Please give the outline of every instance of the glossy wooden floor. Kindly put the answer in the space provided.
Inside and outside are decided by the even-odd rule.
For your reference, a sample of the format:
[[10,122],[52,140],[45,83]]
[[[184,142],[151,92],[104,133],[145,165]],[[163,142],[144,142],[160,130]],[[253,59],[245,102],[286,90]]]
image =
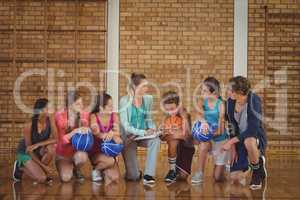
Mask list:
[[[103,184],[97,184],[90,181],[89,165],[84,167],[84,172],[86,176],[86,180],[81,183],[74,181],[68,184],[62,184],[56,176],[52,185],[34,185],[33,182],[27,179],[23,180],[22,183],[13,183],[11,176],[12,166],[14,159],[14,155],[4,155],[3,152],[0,156],[0,199],[8,200],[13,199],[76,199],[90,200],[91,199],[132,199],[136,200],[179,199],[183,200],[192,199],[244,199],[300,199],[300,157],[294,156],[283,156],[269,157],[267,162],[268,176],[267,182],[262,190],[252,191],[247,187],[232,185],[228,182],[222,183],[215,183],[212,181],[211,174],[212,173],[211,164],[208,165],[205,176],[205,180],[203,184],[195,186],[191,185],[190,182],[178,182],[168,186],[162,181],[168,169],[167,158],[160,155],[157,173],[157,184],[152,188],[144,187],[142,182],[125,182],[123,179],[118,185],[110,185],[105,187]],[[144,157],[139,155],[141,164],[144,160]],[[122,173],[124,173],[122,161],[121,163]]]

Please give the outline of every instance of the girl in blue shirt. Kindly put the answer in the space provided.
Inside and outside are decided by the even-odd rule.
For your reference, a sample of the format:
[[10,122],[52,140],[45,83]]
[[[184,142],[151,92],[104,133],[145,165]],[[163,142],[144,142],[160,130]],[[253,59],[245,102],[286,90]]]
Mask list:
[[192,178],[192,183],[196,184],[203,182],[203,175],[208,153],[211,152],[213,156],[215,165],[214,170],[214,178],[217,182],[223,180],[224,176],[224,170],[228,160],[228,152],[221,152],[222,145],[226,142],[227,138],[227,134],[224,127],[224,117],[225,109],[224,104],[220,96],[220,86],[219,81],[213,77],[209,77],[204,80],[202,90],[202,96],[203,102],[200,107],[198,119],[201,121],[203,129],[208,131],[209,124],[215,124],[219,127],[214,134],[212,141],[198,143],[199,147],[200,154],[198,158],[198,165],[194,174]]

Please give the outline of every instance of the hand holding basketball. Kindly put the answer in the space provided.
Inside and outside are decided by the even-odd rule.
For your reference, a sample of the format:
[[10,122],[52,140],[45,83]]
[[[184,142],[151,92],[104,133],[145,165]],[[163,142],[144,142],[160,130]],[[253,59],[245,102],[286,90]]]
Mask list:
[[112,131],[111,131],[108,133],[104,134],[103,138],[104,136],[103,140],[106,141],[112,140],[114,135]]
[[209,128],[209,124],[206,122],[202,122],[202,124],[201,128],[203,132],[203,133],[207,135],[208,133]]
[[168,134],[174,134],[174,130],[175,131],[179,130],[182,126],[182,119],[180,117],[176,116],[171,116],[169,117],[168,117],[165,121],[163,126],[166,131],[170,133]]
[[81,133],[83,134],[87,134],[88,133],[90,129],[87,127],[82,127],[78,128]]

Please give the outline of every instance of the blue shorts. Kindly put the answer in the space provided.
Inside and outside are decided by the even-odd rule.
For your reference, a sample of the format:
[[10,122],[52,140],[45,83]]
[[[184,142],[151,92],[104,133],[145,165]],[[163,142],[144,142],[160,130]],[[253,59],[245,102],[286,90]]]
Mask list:
[[233,164],[230,169],[231,172],[238,171],[247,171],[248,169],[249,164],[247,151],[245,146],[243,145],[245,144],[238,142],[240,143],[236,143],[236,149],[238,157],[238,160],[235,162]]

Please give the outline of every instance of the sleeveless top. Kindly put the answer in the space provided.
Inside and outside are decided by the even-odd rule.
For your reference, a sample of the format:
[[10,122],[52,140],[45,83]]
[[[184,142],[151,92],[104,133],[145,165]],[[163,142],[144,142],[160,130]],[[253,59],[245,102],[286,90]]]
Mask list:
[[[219,119],[220,109],[219,109],[222,102],[223,101],[219,98],[218,98],[212,110],[208,104],[208,99],[205,99],[204,102],[203,106],[204,114],[204,118],[208,123],[213,124],[219,124]],[[226,139],[227,139],[227,134],[225,130],[221,135],[217,136],[216,135],[213,139],[215,142],[222,141]]]
[[110,117],[109,124],[106,126],[103,125],[100,120],[99,116],[96,114],[96,118],[97,124],[101,133],[107,133],[113,129],[114,121],[114,113],[112,113]]
[[[39,133],[34,131],[30,130],[31,134],[31,144],[33,145],[38,143],[44,141],[48,140],[50,138],[51,130],[50,122],[49,118],[47,118],[46,123],[46,128]],[[25,138],[21,139],[18,145],[17,149],[17,153],[26,153],[26,149],[27,147],[25,142]],[[35,153],[39,152],[39,151],[41,147],[38,148],[34,150]]]

